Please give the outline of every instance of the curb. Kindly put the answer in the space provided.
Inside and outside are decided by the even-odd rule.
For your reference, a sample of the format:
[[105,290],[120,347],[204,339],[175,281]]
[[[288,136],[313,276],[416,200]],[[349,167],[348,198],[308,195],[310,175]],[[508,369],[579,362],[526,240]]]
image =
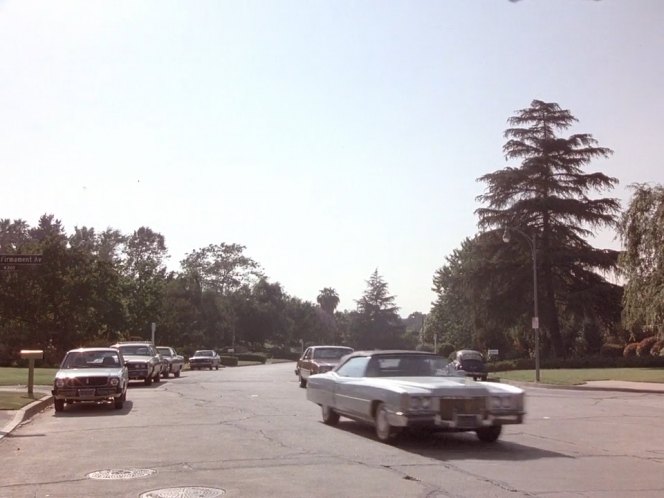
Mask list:
[[652,389],[638,388],[612,387],[578,385],[566,385],[546,384],[530,382],[504,381],[504,383],[513,385],[519,387],[539,388],[565,390],[589,391],[610,392],[638,393],[653,394],[664,394],[664,388],[659,390]]
[[16,411],[16,412],[12,420],[0,429],[0,440],[7,436],[17,427],[35,415],[53,404],[53,396],[47,395],[40,399],[35,401]]

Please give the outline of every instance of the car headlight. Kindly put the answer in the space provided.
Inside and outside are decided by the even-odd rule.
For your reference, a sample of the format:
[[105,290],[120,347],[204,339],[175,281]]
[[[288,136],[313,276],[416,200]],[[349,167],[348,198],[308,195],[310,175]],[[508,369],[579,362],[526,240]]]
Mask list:
[[57,388],[61,388],[65,386],[65,380],[59,378],[55,380],[55,387]]
[[410,410],[426,410],[430,409],[431,405],[431,398],[425,396],[423,397],[415,396],[410,398]]
[[115,387],[116,386],[119,384],[119,379],[114,377],[109,380],[110,385]]
[[495,410],[500,410],[513,409],[517,407],[517,401],[515,397],[509,396],[493,396],[491,399],[491,408]]

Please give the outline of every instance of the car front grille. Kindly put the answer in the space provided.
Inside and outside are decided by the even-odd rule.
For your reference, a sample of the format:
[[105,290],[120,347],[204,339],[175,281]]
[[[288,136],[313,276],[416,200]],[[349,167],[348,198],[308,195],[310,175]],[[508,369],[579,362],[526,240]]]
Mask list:
[[66,385],[70,387],[76,387],[99,386],[104,386],[108,384],[108,377],[91,376],[89,377],[79,377],[68,379],[67,378]]
[[484,415],[486,411],[486,399],[482,397],[475,397],[471,398],[442,398],[440,401],[440,415],[443,420],[454,420],[455,416],[466,415]]

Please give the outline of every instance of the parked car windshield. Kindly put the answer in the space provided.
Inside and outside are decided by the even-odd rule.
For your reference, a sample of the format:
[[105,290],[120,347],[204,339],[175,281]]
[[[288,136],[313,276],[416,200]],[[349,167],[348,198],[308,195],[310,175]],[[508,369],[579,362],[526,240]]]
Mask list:
[[149,348],[145,346],[137,345],[127,345],[121,346],[119,348],[123,355],[135,355],[142,356],[140,355],[149,356],[153,356]]
[[171,356],[171,352],[169,348],[157,348],[158,352],[163,355],[166,356]]
[[85,352],[72,352],[68,353],[62,363],[61,368],[65,369],[78,368],[103,368],[120,367],[120,361],[117,353],[110,351],[87,351]]
[[322,359],[337,360],[347,354],[351,353],[353,350],[349,348],[317,348],[314,352],[313,359]]
[[207,350],[202,350],[200,351],[196,351],[194,355],[195,356],[213,356],[213,351]]

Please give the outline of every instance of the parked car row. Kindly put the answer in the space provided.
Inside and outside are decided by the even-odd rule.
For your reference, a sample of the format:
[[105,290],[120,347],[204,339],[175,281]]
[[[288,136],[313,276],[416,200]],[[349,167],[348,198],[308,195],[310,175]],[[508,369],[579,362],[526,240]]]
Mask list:
[[[126,399],[128,382],[134,380],[142,380],[146,386],[170,376],[179,377],[185,363],[184,357],[178,354],[174,348],[167,346],[154,346],[150,341],[129,341],[115,343],[109,347],[94,347],[73,349],[67,352],[55,376],[52,392],[55,410],[59,412],[64,410],[65,405],[80,402],[95,402],[112,401],[116,409],[121,409]],[[219,368],[220,359],[216,352],[209,350],[200,350],[191,358],[194,362],[191,368],[202,368],[202,364],[195,358],[203,356],[210,369],[214,367]]]
[[[525,392],[520,388],[497,382],[486,382],[488,374],[480,353],[469,350],[458,351],[451,361],[435,354],[426,352],[389,350],[348,352],[348,348],[333,346],[312,346],[305,351],[297,363],[295,371],[301,386],[307,388],[306,397],[321,407],[323,423],[333,426],[337,424],[341,416],[373,425],[377,438],[384,442],[393,442],[399,433],[405,430],[437,432],[458,432],[473,431],[482,442],[493,442],[498,439],[504,425],[522,423],[525,415]],[[332,356],[332,348],[340,356],[335,360]]]

